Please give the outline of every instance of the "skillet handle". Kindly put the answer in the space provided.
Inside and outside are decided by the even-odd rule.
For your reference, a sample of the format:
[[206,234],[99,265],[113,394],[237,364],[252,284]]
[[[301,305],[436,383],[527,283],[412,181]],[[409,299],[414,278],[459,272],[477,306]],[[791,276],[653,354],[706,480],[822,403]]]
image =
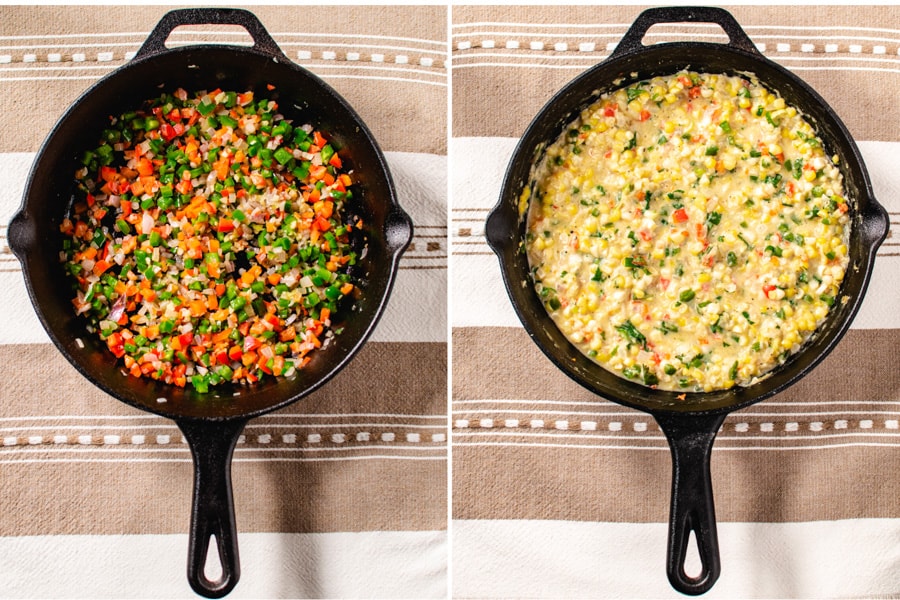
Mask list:
[[762,56],[756,46],[731,14],[726,10],[716,7],[684,7],[673,6],[647,9],[639,15],[611,54],[609,60],[641,50],[644,46],[642,41],[648,31],[653,25],[665,23],[698,22],[718,24],[729,37],[728,46],[747,51]]
[[[229,593],[239,581],[240,569],[231,480],[231,461],[234,448],[246,423],[241,419],[228,421],[181,420],[177,422],[189,445],[194,459],[194,482],[187,569],[188,580],[194,592],[209,598],[219,598]],[[217,580],[210,580],[205,573],[209,545],[214,536],[222,573]]]
[[234,25],[242,27],[248,32],[254,42],[253,49],[279,60],[288,61],[288,59],[256,16],[249,11],[242,9],[220,8],[191,8],[168,11],[161,19],[137,52],[135,58],[140,58],[169,51],[165,43],[174,29],[184,25]]
[[[667,574],[672,587],[685,594],[696,595],[704,593],[712,588],[719,576],[721,568],[718,545],[713,495],[710,471],[710,455],[715,437],[726,415],[693,415],[683,414],[656,414],[655,418],[666,436],[672,451],[673,467],[672,489],[667,554]],[[685,563],[691,531],[694,533],[702,567],[699,575],[692,577],[685,572]]]
[[399,260],[400,255],[404,252],[411,242],[413,235],[413,226],[411,218],[404,210],[395,204],[390,210],[385,221],[385,236],[390,254],[394,254],[395,260]]
[[869,249],[870,259],[874,259],[877,249],[886,238],[890,227],[890,222],[888,213],[884,207],[876,201],[873,197],[869,197],[868,201],[862,215],[861,225],[860,230],[866,246]]

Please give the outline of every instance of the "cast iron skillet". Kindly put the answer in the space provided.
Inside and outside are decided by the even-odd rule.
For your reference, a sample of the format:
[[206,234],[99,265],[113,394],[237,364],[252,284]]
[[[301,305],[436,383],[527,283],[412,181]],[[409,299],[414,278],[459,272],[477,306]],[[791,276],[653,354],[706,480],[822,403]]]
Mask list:
[[[230,457],[247,420],[290,404],[323,385],[349,362],[371,333],[383,311],[394,281],[399,258],[411,240],[413,224],[398,204],[388,166],[374,138],[354,110],[327,84],[290,61],[280,50],[258,19],[246,10],[190,9],[169,12],[164,16],[132,60],[88,89],[64,114],[38,152],[27,183],[22,206],[9,225],[9,244],[20,260],[31,302],[54,344],[82,374],[110,395],[135,407],[174,419],[191,448],[195,469],[187,576],[194,591],[209,597],[222,597],[234,587],[240,575],[230,475]],[[336,326],[345,329],[295,377],[203,395],[143,378],[127,377],[101,342],[85,332],[85,323],[72,311],[68,281],[58,257],[62,239],[58,229],[72,198],[78,156],[97,140],[109,117],[138,107],[144,101],[180,87],[191,90],[212,89],[254,90],[256,96],[278,100],[280,112],[297,124],[312,123],[330,134],[346,167],[354,172],[354,208],[365,222],[364,235],[354,241],[363,255],[356,272],[363,293],[352,314]],[[243,26],[254,40],[252,48],[206,44],[171,49],[164,46],[169,34],[179,25],[226,24]],[[213,582],[204,573],[209,542],[214,535],[223,574]]]
[[[713,440],[727,414],[774,395],[811,371],[831,351],[848,328],[863,299],[877,248],[888,232],[887,212],[875,201],[868,175],[857,147],[839,118],[817,93],[789,71],[764,58],[730,13],[718,8],[667,7],[648,10],[640,14],[609,58],[569,83],[551,99],[531,123],[514,152],[506,174],[499,201],[486,221],[486,238],[499,259],[507,292],[527,332],[551,361],[581,385],[610,400],[652,414],[665,434],[672,451],[673,473],[666,572],[673,587],[686,594],[700,594],[710,589],[721,573],[709,465]],[[840,292],[848,301],[836,303],[816,336],[803,349],[765,379],[746,388],[706,393],[688,393],[682,401],[676,392],[654,390],[619,377],[596,365],[570,344],[549,317],[533,287],[523,243],[526,224],[517,209],[521,191],[530,184],[532,165],[583,109],[602,94],[654,76],[669,75],[686,68],[712,73],[755,73],[762,84],[781,93],[785,100],[803,112],[825,142],[827,152],[837,153],[851,201],[850,264]],[[683,42],[644,46],[641,41],[652,24],[681,22],[706,22],[718,24],[730,38],[727,44]],[[690,532],[694,531],[703,570],[694,578],[683,570]]]

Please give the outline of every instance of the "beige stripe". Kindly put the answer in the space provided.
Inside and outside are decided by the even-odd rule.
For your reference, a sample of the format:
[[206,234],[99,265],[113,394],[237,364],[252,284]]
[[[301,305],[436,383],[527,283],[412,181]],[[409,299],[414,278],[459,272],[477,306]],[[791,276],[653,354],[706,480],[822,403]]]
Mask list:
[[[404,530],[441,530],[446,528],[446,464],[440,461],[417,462],[399,461],[361,461],[342,463],[339,470],[328,464],[306,463],[235,463],[232,470],[238,532],[314,532]],[[5,536],[69,534],[155,534],[186,533],[188,528],[193,472],[189,462],[136,464],[79,463],[75,464],[0,464],[0,478],[7,483],[0,498],[0,533]],[[28,481],[27,486],[12,483]]]
[[[591,402],[596,396],[573,381],[554,366],[530,339],[523,328],[458,328],[453,330],[453,400],[502,398],[534,400],[558,399]],[[784,392],[772,398],[772,402],[867,400],[900,400],[900,370],[888,366],[900,363],[900,330],[850,330],[835,349],[814,371]]]
[[[459,519],[532,519],[623,522],[664,522],[668,519],[671,461],[668,451],[622,451],[610,450],[454,447],[453,458],[453,517]],[[875,454],[870,449],[848,448],[825,451],[816,450],[790,453],[714,451],[711,469],[718,521],[761,522],[789,522],[859,518],[895,518],[900,508],[900,480],[878,465],[893,465],[900,457],[899,448],[881,449]]]
[[[336,415],[352,413],[383,414],[446,415],[447,363],[447,347],[442,343],[371,342],[365,345],[351,363],[329,383],[302,400],[285,408],[280,412],[291,414],[323,414]],[[13,417],[92,415],[146,415],[110,397],[96,388],[76,371],[52,345],[1,345],[0,360],[4,375],[0,380],[0,421]]]
[[[233,473],[239,530],[298,532],[443,529],[446,521],[446,449],[441,427],[446,405],[446,345],[434,343],[367,343],[353,363],[320,391],[278,412],[251,421],[236,452]],[[0,398],[20,400],[2,403],[0,439],[15,438],[15,445],[0,445],[0,477],[5,481],[27,481],[28,485],[14,486],[0,498],[0,531],[3,535],[153,533],[178,533],[187,531],[192,467],[179,431],[169,421],[136,411],[96,390],[49,345],[0,346],[0,364],[4,364]],[[303,460],[337,458],[340,463]],[[357,433],[371,433],[370,439],[357,439]]]
[[[333,8],[256,7],[252,9],[290,58],[307,66],[344,96],[370,128],[384,150],[446,154],[447,74],[444,64],[446,53],[446,8],[439,6],[424,7],[387,7],[359,6],[342,8],[342,17],[336,25]],[[111,6],[95,11],[91,19],[81,19],[82,7],[4,7],[0,7],[1,34],[5,36],[55,36],[51,39],[0,39],[0,56],[9,56],[10,64],[0,64],[0,114],[16,114],[25,118],[0,120],[0,152],[35,152],[65,109],[99,77],[122,65],[126,53],[135,51],[169,7],[141,7]],[[393,46],[398,49],[358,48],[359,60],[347,60],[347,52],[355,52],[354,48],[328,45],[357,43]],[[72,79],[29,81],[22,78],[58,74]],[[190,37],[179,30],[171,38],[176,44]],[[110,37],[90,34],[126,31],[131,35]],[[250,38],[221,34],[220,39],[232,41]],[[51,54],[59,55],[59,65],[48,63]],[[22,97],[29,98],[27,110],[23,112]],[[300,51],[311,52],[309,60],[301,58]],[[71,58],[75,53],[85,55],[76,63]],[[421,65],[421,58],[431,59],[431,66]],[[193,26],[184,28],[187,32],[205,29]],[[334,52],[333,60],[323,56],[322,52]],[[227,32],[241,31],[232,27],[218,30]],[[370,77],[387,77],[391,80],[375,80]],[[320,33],[336,34],[321,37]]]
[[[641,10],[637,7],[606,7],[601,15],[589,7],[474,7],[455,7],[453,14],[454,23],[567,23],[571,28],[545,28],[546,35],[535,37],[521,36],[517,48],[507,48],[507,42],[518,36],[502,35],[518,28],[499,25],[484,25],[456,28],[454,41],[453,98],[453,136],[488,136],[519,137],[539,110],[561,87],[608,54],[605,44],[619,40],[625,30],[621,27],[591,29],[598,37],[589,37],[577,24],[630,24]],[[900,104],[891,100],[900,80],[900,63],[897,59],[897,50],[900,45],[900,12],[887,7],[829,7],[813,11],[799,11],[794,7],[734,7],[730,9],[754,41],[765,44],[767,57],[787,66],[819,92],[841,118],[857,140],[898,141],[900,134],[893,124],[900,121]],[[828,27],[828,36],[885,36],[888,41],[857,40],[843,41],[834,52],[826,52],[826,41],[814,39],[824,33],[820,26]],[[829,29],[836,24],[893,28],[895,33],[862,32]],[[502,66],[502,64],[582,65],[582,69]],[[779,34],[793,37],[784,39],[792,51],[778,51]],[[556,39],[568,45],[565,52],[554,51]],[[582,43],[595,44],[594,52],[578,50]],[[529,47],[532,41],[544,44],[543,50],[536,52]],[[558,34],[571,31],[582,35],[563,39]],[[801,44],[813,42],[810,53],[801,52]],[[460,40],[471,45],[471,49],[459,50]],[[874,55],[874,46],[882,46],[884,54]],[[784,30],[774,26],[793,26],[801,29]],[[841,67],[841,70],[817,70],[823,67]],[[464,66],[473,63],[489,65],[471,68]],[[522,30],[541,31],[537,25]],[[860,48],[850,51],[850,43]],[[763,24],[774,27],[760,29]]]

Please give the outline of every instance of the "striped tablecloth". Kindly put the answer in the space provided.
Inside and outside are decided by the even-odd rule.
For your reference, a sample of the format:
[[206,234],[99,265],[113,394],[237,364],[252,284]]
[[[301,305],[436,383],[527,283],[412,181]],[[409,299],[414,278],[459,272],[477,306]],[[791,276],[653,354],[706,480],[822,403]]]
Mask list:
[[[372,338],[354,361],[322,390],[282,411],[251,421],[234,454],[233,477],[243,576],[232,597],[444,597],[447,589],[447,319],[446,304],[447,7],[262,7],[252,8],[288,57],[316,73],[348,99],[379,139],[398,186],[400,202],[415,222],[415,239],[403,258],[389,307]],[[78,375],[50,343],[30,307],[19,265],[6,244],[7,223],[18,206],[34,153],[64,110],[90,85],[131,58],[167,7],[0,7],[0,597],[192,597],[185,574],[192,474],[189,451],[174,423],[131,408],[103,394]],[[251,38],[239,28],[190,26],[174,30],[170,46],[205,40],[248,44]]]
[[[517,139],[540,108],[568,81],[607,56],[643,7],[570,6],[462,7],[452,9],[451,269],[452,349],[453,594],[457,597],[678,598],[664,575],[671,464],[666,440],[652,418],[593,395],[559,372],[529,339],[513,311],[501,281],[497,260],[484,242],[484,219],[498,199],[500,182]],[[820,366],[788,391],[727,417],[713,451],[712,466],[723,568],[721,578],[707,597],[900,597],[900,415],[900,244],[894,234],[880,249],[867,299],[847,336]],[[848,126],[866,160],[877,198],[890,212],[893,229],[900,227],[900,6],[826,6],[732,7],[732,12],[764,55],[800,75],[827,100]],[[652,27],[644,43],[690,39],[726,42],[725,34],[715,25],[681,24]]]

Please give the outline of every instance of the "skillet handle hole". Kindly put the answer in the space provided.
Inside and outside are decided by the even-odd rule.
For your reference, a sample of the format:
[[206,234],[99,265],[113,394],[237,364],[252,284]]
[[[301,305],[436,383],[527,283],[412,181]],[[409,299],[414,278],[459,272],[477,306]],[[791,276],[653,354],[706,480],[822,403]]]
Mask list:
[[[225,44],[251,47],[278,60],[287,59],[263,25],[253,13],[243,9],[215,8],[189,8],[172,10],[165,14],[134,56],[138,59],[166,52],[177,46],[204,44]],[[189,26],[188,30],[182,29],[179,35],[173,36],[174,31]]]
[[165,48],[170,49],[201,43],[207,44],[222,43],[226,41],[230,45],[235,45],[249,47],[253,46],[254,40],[244,27],[236,25],[202,24],[196,25],[181,25],[174,28],[165,39]]
[[683,573],[688,579],[699,580],[704,572],[704,567],[700,553],[699,544],[695,532],[691,530],[687,541],[682,568]]
[[221,557],[219,552],[217,536],[214,534],[210,536],[206,554],[206,558],[203,569],[203,575],[206,580],[214,585],[222,583],[224,575],[224,571]]
[[[647,9],[640,14],[620,41],[611,55],[611,59],[638,52],[644,48],[644,39],[657,38],[652,43],[681,42],[701,34],[684,34],[682,29],[672,29],[671,25],[689,23],[710,23],[718,25],[721,29],[715,32],[712,43],[718,43],[759,55],[755,45],[729,12],[721,8],[705,6],[693,7],[665,6]],[[669,25],[669,29],[660,34],[649,32],[659,25]],[[701,41],[709,43],[708,33],[703,29]]]
[[644,34],[641,40],[642,44],[646,46],[652,46],[656,44],[668,43],[686,41],[700,41],[714,43],[727,44],[729,40],[729,36],[720,28],[704,29],[700,38],[699,36],[695,39],[689,34],[678,33],[678,29],[673,29],[672,25],[680,25],[689,23],[687,22],[676,22],[674,23],[661,23],[652,25]]

